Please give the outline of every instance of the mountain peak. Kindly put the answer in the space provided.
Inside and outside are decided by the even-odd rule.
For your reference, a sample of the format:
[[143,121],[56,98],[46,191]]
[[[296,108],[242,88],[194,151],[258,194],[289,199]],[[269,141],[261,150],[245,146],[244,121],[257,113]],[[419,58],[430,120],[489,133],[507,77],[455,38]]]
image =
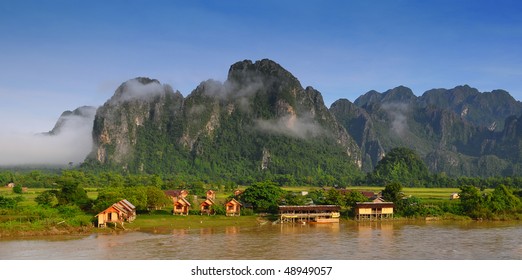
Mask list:
[[295,82],[299,83],[297,79],[292,74],[277,63],[269,59],[257,60],[254,64],[251,60],[244,60],[236,63],[231,66],[228,73],[228,81],[243,83],[241,82],[252,82],[252,80],[273,80],[273,78],[282,79],[280,80]]
[[372,90],[361,96],[354,101],[354,105],[355,104],[360,107],[367,107],[377,103],[409,103],[415,101],[417,98],[413,93],[411,89],[407,87],[401,85],[392,89],[385,91],[387,92],[382,93]]
[[383,98],[381,102],[409,102],[416,99],[416,97],[410,88],[401,85],[401,86],[396,87],[383,93]]
[[147,100],[153,97],[161,95],[165,95],[167,93],[174,93],[173,89],[168,85],[162,85],[158,80],[145,77],[136,77],[125,82],[120,85],[117,89],[114,94],[109,101],[111,103],[116,103],[125,102],[138,99],[141,100]]

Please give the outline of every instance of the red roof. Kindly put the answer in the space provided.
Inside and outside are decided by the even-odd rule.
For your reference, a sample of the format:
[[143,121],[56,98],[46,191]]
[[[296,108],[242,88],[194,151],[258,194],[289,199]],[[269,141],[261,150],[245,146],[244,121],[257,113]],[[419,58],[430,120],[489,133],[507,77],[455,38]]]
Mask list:
[[178,197],[182,195],[183,192],[188,193],[186,190],[165,190],[164,193],[168,196],[174,197]]

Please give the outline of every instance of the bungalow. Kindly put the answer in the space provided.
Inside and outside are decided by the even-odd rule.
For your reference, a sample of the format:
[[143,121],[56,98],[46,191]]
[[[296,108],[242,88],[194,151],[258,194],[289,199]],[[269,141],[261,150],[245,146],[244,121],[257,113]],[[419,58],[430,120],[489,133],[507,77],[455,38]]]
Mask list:
[[357,202],[355,208],[356,220],[375,220],[389,218],[393,218],[394,203],[390,202]]
[[372,191],[360,191],[360,193],[364,196],[369,199],[372,199],[376,197],[376,194]]
[[105,227],[109,223],[121,223],[122,227],[124,221],[130,222],[134,221],[136,217],[136,207],[128,201],[124,199],[112,205],[103,211],[94,216],[99,218],[97,222],[98,227]]
[[205,214],[210,215],[214,214],[214,209],[211,207],[215,204],[213,200],[209,198],[208,198],[200,204],[200,211],[201,215]]
[[212,190],[208,190],[206,193],[206,198],[209,199],[215,200],[216,194],[216,192]]
[[170,198],[173,202],[174,204],[181,196],[181,198],[185,198],[188,196],[189,192],[186,190],[165,190],[164,192],[166,196]]
[[452,193],[450,196],[450,200],[452,200],[459,199],[460,197],[459,193]]
[[242,205],[240,202],[235,199],[232,199],[225,204],[226,216],[240,216],[240,212]]
[[173,206],[173,214],[176,215],[188,215],[191,204],[184,198],[183,197],[179,197]]
[[241,189],[236,189],[234,192],[234,196],[236,197],[242,194],[244,191],[240,190]]

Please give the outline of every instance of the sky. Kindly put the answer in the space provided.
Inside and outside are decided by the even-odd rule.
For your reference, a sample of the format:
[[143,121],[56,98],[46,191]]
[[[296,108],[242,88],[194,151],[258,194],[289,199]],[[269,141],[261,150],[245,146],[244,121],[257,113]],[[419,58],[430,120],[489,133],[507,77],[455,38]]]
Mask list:
[[201,82],[210,79],[225,81],[230,64],[246,59],[254,61],[265,58],[274,60],[298,78],[303,86],[312,86],[321,92],[327,106],[342,97],[353,101],[359,96],[371,90],[382,92],[400,85],[408,86],[418,96],[433,88],[452,88],[466,83],[482,92],[505,89],[518,100],[522,99],[522,1],[467,1],[463,0],[417,1],[292,1],[144,1],[14,0],[0,0],[0,109],[2,113],[0,128],[3,136],[21,133],[35,133],[51,130],[61,113],[85,105],[100,106],[109,99],[120,84],[138,76],[150,77],[170,85],[186,96]]

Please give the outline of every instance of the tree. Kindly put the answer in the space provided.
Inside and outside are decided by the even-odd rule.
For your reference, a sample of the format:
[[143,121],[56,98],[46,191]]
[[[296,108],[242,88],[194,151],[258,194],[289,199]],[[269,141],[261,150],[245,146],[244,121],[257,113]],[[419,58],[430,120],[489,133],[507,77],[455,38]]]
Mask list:
[[147,208],[150,210],[154,209],[155,210],[163,208],[171,202],[170,200],[165,194],[159,187],[148,187],[147,190]]
[[23,190],[21,186],[19,185],[15,185],[13,188],[13,192],[17,194],[22,194],[23,192]]
[[473,186],[469,185],[465,185],[460,187],[461,191],[459,195],[460,197],[460,203],[462,207],[465,214],[471,217],[477,218],[481,218],[487,215],[486,198],[480,191],[479,189]]
[[[98,196],[94,204],[93,210],[96,212],[100,212],[106,209],[113,204],[125,198],[125,196],[123,193],[123,188],[114,188],[109,187],[99,190]],[[129,200],[134,205],[136,206],[133,202]]]
[[344,197],[346,206],[355,207],[357,202],[366,202],[370,200],[360,192],[358,191],[350,191]]
[[288,191],[284,197],[286,204],[287,205],[305,205],[308,203],[309,199],[305,196],[304,196],[299,193],[289,192]]
[[424,207],[423,207],[421,199],[413,196],[408,198],[402,199],[396,204],[397,214],[404,216],[417,216],[425,214]]
[[39,205],[52,207],[58,203],[56,196],[57,191],[53,190],[47,190],[38,195],[35,199],[35,202]]
[[246,188],[241,196],[241,200],[245,202],[253,205],[255,211],[269,211],[274,212],[278,204],[278,201],[284,193],[282,189],[274,183],[270,181],[253,183],[250,187]]
[[429,176],[429,171],[425,164],[413,150],[406,148],[394,148],[380,161],[372,172],[368,174],[368,182],[374,184],[388,184],[394,182],[400,182],[409,186],[413,186],[417,184],[423,184]]
[[77,205],[84,210],[91,209],[91,202],[87,195],[86,191],[73,182],[61,182],[61,189],[57,194],[58,204],[60,205],[73,204]]
[[8,198],[0,195],[0,209],[2,208],[6,209],[15,208],[17,205],[17,200],[12,198]]
[[489,206],[492,211],[496,213],[516,212],[521,206],[521,202],[519,198],[514,195],[512,191],[504,185],[502,184],[495,188],[490,197]]
[[326,192],[326,204],[333,205],[345,206],[345,200],[344,198],[338,190],[334,189],[331,189]]
[[327,204],[326,201],[326,192],[323,190],[314,190],[310,192],[309,191],[308,198],[310,198],[313,202],[314,204],[318,205],[322,205]]
[[384,199],[384,200],[395,203],[399,202],[402,198],[403,196],[402,189],[402,185],[399,183],[393,183],[386,185],[384,190],[382,191],[382,195]]

